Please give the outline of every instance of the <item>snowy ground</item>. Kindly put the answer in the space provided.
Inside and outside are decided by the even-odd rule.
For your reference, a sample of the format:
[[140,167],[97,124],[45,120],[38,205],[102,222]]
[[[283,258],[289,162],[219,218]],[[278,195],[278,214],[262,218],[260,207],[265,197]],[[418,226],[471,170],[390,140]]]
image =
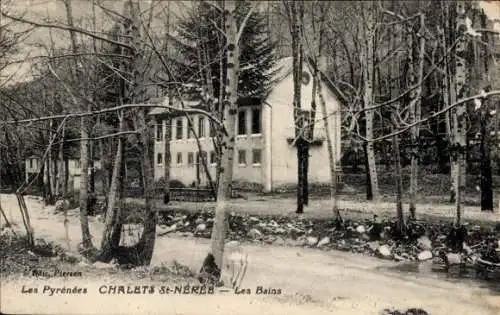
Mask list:
[[[405,309],[412,307],[420,307],[432,314],[500,314],[500,294],[471,281],[451,282],[425,271],[415,274],[406,274],[389,270],[395,263],[368,257],[341,252],[325,251],[302,248],[242,245],[241,249],[248,254],[250,263],[242,287],[251,289],[252,295],[236,295],[232,292],[205,296],[183,295],[108,295],[99,293],[99,286],[106,284],[148,284],[144,280],[120,279],[102,277],[86,274],[81,278],[61,278],[39,279],[35,278],[3,279],[1,286],[0,306],[3,313],[96,313],[109,314],[140,313],[163,314],[300,314],[308,313],[319,314],[379,314],[385,308]],[[205,239],[158,237],[152,264],[157,265],[175,260],[197,271],[209,247],[209,241]],[[53,214],[53,208],[44,208],[38,199],[27,197],[26,201],[31,215],[36,237],[66,245],[62,216]],[[84,295],[71,295],[21,294],[22,287],[38,287],[42,289],[44,285],[87,287],[88,293]],[[15,196],[1,195],[0,200],[8,218],[22,227]],[[70,211],[69,224],[70,248],[74,251],[81,238],[77,211]],[[276,296],[255,295],[255,288],[260,285],[269,288],[280,288],[283,294]],[[94,236],[94,244],[99,244],[103,224],[90,217],[91,231]],[[420,269],[427,269],[427,265],[421,265]]]

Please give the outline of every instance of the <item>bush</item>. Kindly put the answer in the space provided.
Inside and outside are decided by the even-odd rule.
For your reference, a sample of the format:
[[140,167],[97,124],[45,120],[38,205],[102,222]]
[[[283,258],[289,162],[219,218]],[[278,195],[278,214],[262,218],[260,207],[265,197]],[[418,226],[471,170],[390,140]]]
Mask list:
[[[175,179],[171,179],[169,183],[170,184],[170,188],[186,188],[186,186],[180,181]],[[163,188],[165,184],[165,179],[162,177],[156,181],[154,185],[155,190],[158,190],[163,189]]]

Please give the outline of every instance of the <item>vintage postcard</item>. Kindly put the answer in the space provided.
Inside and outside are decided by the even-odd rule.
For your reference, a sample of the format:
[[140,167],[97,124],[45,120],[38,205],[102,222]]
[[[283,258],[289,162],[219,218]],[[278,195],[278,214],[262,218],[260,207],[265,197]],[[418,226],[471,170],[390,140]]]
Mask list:
[[34,0],[0,0],[0,313],[11,314],[223,314],[499,315],[500,309],[500,1],[288,1]]

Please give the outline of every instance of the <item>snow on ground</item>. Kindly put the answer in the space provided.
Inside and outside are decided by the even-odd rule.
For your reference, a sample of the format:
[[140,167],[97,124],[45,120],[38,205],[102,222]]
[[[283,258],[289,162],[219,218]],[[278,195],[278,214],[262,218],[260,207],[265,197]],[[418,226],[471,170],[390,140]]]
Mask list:
[[[106,284],[143,284],[145,280],[137,281],[130,279],[111,282],[104,277],[97,278],[87,274],[82,278],[53,278],[46,280],[31,278],[2,281],[0,303],[3,313],[66,313],[70,314],[83,313],[122,314],[126,313],[177,314],[302,314],[306,313],[323,314],[379,314],[385,308],[399,308],[422,307],[432,315],[447,314],[500,314],[500,295],[472,282],[450,282],[431,274],[424,273],[414,275],[392,272],[385,270],[396,263],[365,256],[333,251],[324,251],[302,248],[255,245],[241,245],[241,250],[249,255],[249,266],[242,287],[252,289],[251,295],[236,295],[232,292],[220,293],[210,296],[145,294],[139,296],[99,294],[99,286]],[[175,260],[197,271],[210,246],[209,240],[190,238],[158,237],[152,264],[157,265]],[[64,246],[66,242],[62,215],[53,215],[53,207],[44,207],[38,198],[26,197],[36,237],[56,242]],[[21,294],[22,285],[28,287],[50,285],[55,287],[65,285],[87,287],[87,295],[61,295],[49,297],[43,294]],[[1,195],[0,200],[8,218],[23,230],[16,199],[13,195]],[[70,250],[74,251],[81,237],[78,212],[71,209],[69,219]],[[94,218],[90,218],[90,226],[94,244],[99,244],[103,225]],[[255,288],[260,285],[266,288],[280,288],[283,294],[276,296],[255,295]]]

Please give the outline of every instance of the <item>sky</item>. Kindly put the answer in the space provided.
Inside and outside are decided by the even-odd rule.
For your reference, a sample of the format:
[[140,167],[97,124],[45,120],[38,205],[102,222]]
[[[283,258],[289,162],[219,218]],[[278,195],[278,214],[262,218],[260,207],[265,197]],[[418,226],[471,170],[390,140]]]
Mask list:
[[[2,7],[8,6],[11,13],[17,15],[23,15],[28,19],[39,21],[46,20],[66,22],[66,12],[63,3],[59,0],[0,0]],[[42,55],[46,55],[45,50],[43,46],[49,44],[52,38],[53,42],[58,46],[67,45],[69,37],[68,32],[55,30],[50,32],[46,29],[38,29],[31,34],[22,45],[20,54],[14,56],[14,60],[22,60],[31,57]],[[169,7],[171,12],[171,21],[183,15],[189,6],[190,1],[155,1],[155,13],[157,24],[153,25],[153,29],[158,28],[163,28],[164,26],[166,8]],[[90,22],[92,15],[92,0],[73,0],[73,13],[76,24],[86,28],[91,28]],[[14,72],[13,82],[26,81],[31,78],[30,74],[31,72],[29,63],[17,64],[10,67],[0,74],[0,85],[3,78],[8,77]],[[480,1],[480,5],[492,20],[499,20],[494,26],[495,30],[500,31],[500,1]],[[101,10],[97,8],[96,12],[97,20],[97,28],[109,28],[112,24],[112,19]],[[121,12],[124,0],[93,0],[101,3],[105,7],[117,12]],[[141,8],[147,8],[151,5],[151,0],[140,0]]]

